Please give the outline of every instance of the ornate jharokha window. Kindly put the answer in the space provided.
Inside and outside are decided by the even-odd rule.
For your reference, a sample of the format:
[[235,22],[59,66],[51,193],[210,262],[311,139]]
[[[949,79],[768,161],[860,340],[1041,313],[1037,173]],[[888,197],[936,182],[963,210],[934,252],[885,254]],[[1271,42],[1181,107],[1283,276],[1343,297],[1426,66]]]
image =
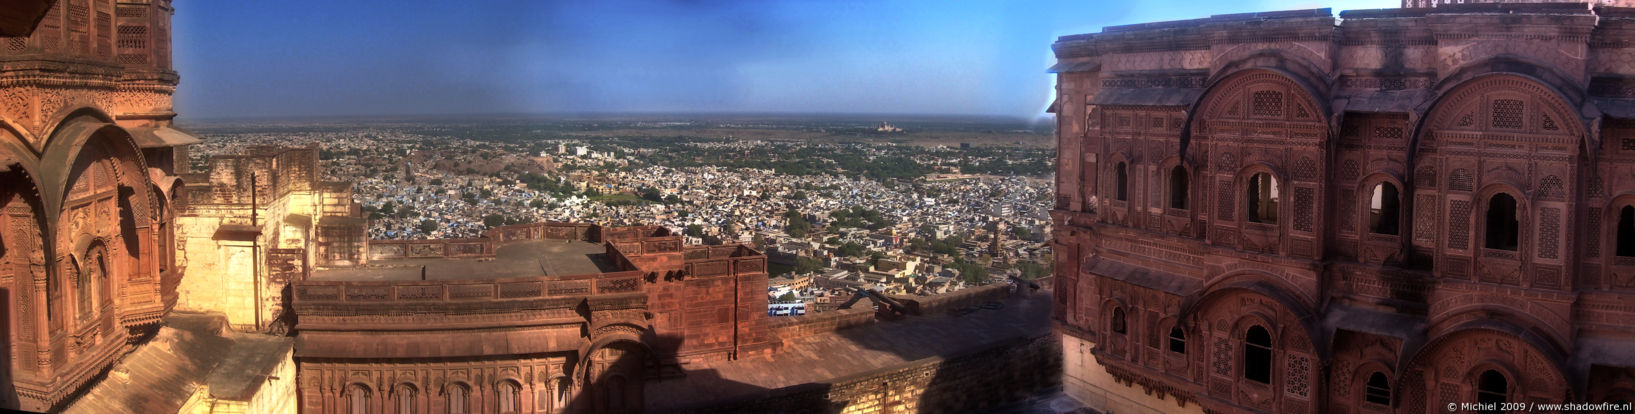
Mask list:
[[1370,204],[1369,228],[1372,233],[1392,235],[1397,235],[1399,230],[1399,196],[1397,188],[1392,183],[1380,182],[1374,187]]
[[1246,334],[1244,346],[1244,360],[1243,375],[1245,379],[1269,385],[1271,379],[1272,361],[1271,337],[1266,329],[1258,325],[1249,328]]
[[1365,401],[1372,404],[1390,405],[1391,391],[1386,375],[1381,372],[1374,372],[1369,378],[1365,387]]
[[458,384],[448,384],[446,394],[446,412],[450,414],[465,414],[467,411],[468,401],[468,390],[465,386]]
[[1178,165],[1173,167],[1170,173],[1170,195],[1169,207],[1175,209],[1187,209],[1188,183],[1188,177],[1185,168]]
[[[1477,400],[1480,403],[1493,403],[1493,407],[1508,401],[1508,381],[1503,375],[1496,371],[1492,370],[1487,370],[1481,374],[1478,381]],[[1485,410],[1481,412],[1487,413],[1490,412],[1495,413],[1502,412],[1497,410]]]
[[501,413],[515,413],[519,412],[520,406],[518,399],[519,395],[518,387],[515,383],[508,381],[501,381],[497,388],[498,398],[498,411]]
[[1519,221],[1517,217],[1517,202],[1510,194],[1500,193],[1494,195],[1489,202],[1486,218],[1486,225],[1485,248],[1517,251],[1519,236]]
[[1125,163],[1120,162],[1115,165],[1115,200],[1122,201],[1127,201],[1128,180],[1127,167]]
[[1628,257],[1635,257],[1635,206],[1624,206],[1620,211],[1616,233],[1616,242],[1615,251],[1617,256]]
[[1126,334],[1126,323],[1125,312],[1120,308],[1115,308],[1111,320],[1111,329],[1114,333],[1121,334]]
[[88,250],[85,255],[85,261],[80,267],[76,284],[76,297],[78,305],[78,318],[87,319],[93,315],[97,299],[97,287],[106,279],[106,261],[102,249],[98,246]]
[[1277,205],[1279,198],[1279,189],[1275,178],[1267,173],[1257,173],[1250,177],[1247,197],[1248,201],[1248,220],[1252,222],[1273,224],[1277,222]]
[[1186,345],[1185,342],[1186,340],[1184,332],[1178,322],[1170,331],[1168,339],[1168,348],[1171,352],[1184,354]]

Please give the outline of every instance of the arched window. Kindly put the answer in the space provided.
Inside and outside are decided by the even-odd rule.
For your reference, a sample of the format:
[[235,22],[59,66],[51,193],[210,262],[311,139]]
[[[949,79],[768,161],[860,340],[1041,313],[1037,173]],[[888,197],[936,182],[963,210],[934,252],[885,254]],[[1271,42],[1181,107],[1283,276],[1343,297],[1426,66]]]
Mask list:
[[1371,232],[1379,234],[1397,235],[1399,230],[1399,198],[1397,189],[1392,183],[1382,182],[1374,187],[1370,204],[1369,228]]
[[[1484,404],[1491,403],[1495,406],[1508,401],[1508,381],[1503,375],[1496,371],[1492,370],[1486,370],[1480,376],[1478,382],[1477,401]],[[1482,412],[1502,412],[1498,410],[1484,411]]]
[[501,413],[518,413],[520,408],[518,386],[514,383],[509,381],[501,381],[497,387],[497,395],[498,411]]
[[350,410],[351,414],[365,414],[369,412],[369,402],[370,392],[365,386],[358,384],[354,384],[348,387],[347,394],[347,398],[349,402]]
[[1490,200],[1487,211],[1485,244],[1486,248],[1517,251],[1519,236],[1519,224],[1516,200],[1508,194],[1501,193],[1493,196]]
[[1182,166],[1178,165],[1173,167],[1170,173],[1170,198],[1169,207],[1175,209],[1187,209],[1189,179],[1186,171]]
[[1126,329],[1125,312],[1120,308],[1115,308],[1112,315],[1111,324],[1111,329],[1114,333],[1121,334],[1126,334]]
[[462,384],[450,383],[446,389],[446,412],[450,414],[466,414],[468,406],[468,388]]
[[1246,334],[1244,349],[1244,365],[1243,372],[1244,378],[1253,381],[1267,384],[1271,383],[1272,360],[1271,337],[1266,329],[1258,325],[1249,328]]
[[1185,334],[1178,322],[1170,331],[1168,339],[1168,347],[1171,352],[1185,354]]
[[1277,223],[1277,205],[1279,197],[1279,189],[1275,178],[1267,173],[1255,173],[1250,179],[1247,197],[1248,201],[1248,221],[1262,223]]
[[567,406],[571,393],[571,382],[567,379],[563,377],[559,377],[553,380],[552,387],[554,394],[554,409],[559,410]]
[[1373,404],[1390,405],[1391,391],[1386,375],[1381,372],[1376,372],[1370,375],[1365,388],[1365,401]]
[[1125,163],[1120,162],[1115,165],[1115,200],[1122,201],[1127,201],[1127,194],[1128,180],[1127,167]]
[[1615,251],[1617,256],[1631,257],[1635,257],[1635,206],[1625,206],[1620,211],[1617,230],[1616,246]]
[[402,414],[413,414],[415,411],[415,391],[413,387],[406,384],[397,386],[394,392],[394,398],[397,408],[397,413]]
[[77,317],[82,320],[90,317],[92,306],[92,281],[96,266],[89,256],[83,256],[84,260],[77,266],[78,270],[75,281],[75,289],[77,309]]

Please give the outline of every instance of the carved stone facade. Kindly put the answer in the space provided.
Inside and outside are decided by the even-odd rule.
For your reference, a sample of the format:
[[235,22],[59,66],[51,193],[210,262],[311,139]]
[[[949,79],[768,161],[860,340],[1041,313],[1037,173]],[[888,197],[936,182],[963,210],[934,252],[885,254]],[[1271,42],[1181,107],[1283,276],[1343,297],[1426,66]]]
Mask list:
[[131,348],[131,340],[151,330],[175,300],[175,286],[181,275],[170,249],[177,176],[186,165],[176,161],[194,139],[171,128],[171,94],[178,78],[171,69],[168,48],[170,1],[65,0],[54,2],[16,2],[2,21],[33,23],[6,28],[14,37],[0,38],[0,300],[4,300],[4,363],[0,365],[0,407],[41,411],[63,407],[64,400],[107,369],[114,359]]
[[1108,27],[1099,33],[1061,37],[1057,42],[1059,168],[1055,225],[1057,328],[1064,336],[1067,392],[1095,408],[1120,412],[1437,412],[1463,402],[1635,402],[1635,255],[1635,94],[1627,93],[1635,71],[1626,61],[1635,42],[1635,9],[1587,4],[1427,4],[1422,8],[1341,12],[1337,20],[1328,9],[1213,16],[1205,19]]

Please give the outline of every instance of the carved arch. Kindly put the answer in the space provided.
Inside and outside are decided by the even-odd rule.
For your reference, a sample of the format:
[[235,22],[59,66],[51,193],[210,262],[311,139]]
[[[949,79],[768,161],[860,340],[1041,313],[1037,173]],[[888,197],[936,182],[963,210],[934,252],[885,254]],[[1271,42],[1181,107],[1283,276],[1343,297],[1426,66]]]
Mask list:
[[[1561,136],[1555,140],[1565,143],[1571,141],[1571,155],[1575,156],[1582,151],[1588,128],[1582,121],[1568,97],[1558,89],[1537,78],[1517,73],[1485,73],[1471,76],[1457,84],[1440,86],[1446,91],[1433,100],[1414,137],[1412,157],[1418,158],[1419,153],[1435,152],[1439,140],[1435,135],[1443,131],[1457,135],[1492,133],[1517,135],[1538,143],[1544,136]],[[1522,106],[1516,109],[1508,102],[1498,100],[1519,100]],[[1519,119],[1512,119],[1512,110],[1518,111]],[[1519,122],[1518,128],[1509,127],[1510,122]]]
[[[1274,313],[1285,313],[1289,319],[1299,324],[1299,329],[1304,333],[1307,345],[1321,361],[1329,357],[1329,348],[1315,345],[1328,343],[1322,333],[1314,323],[1317,319],[1313,306],[1299,294],[1297,290],[1279,277],[1259,271],[1245,270],[1217,278],[1201,289],[1203,293],[1182,303],[1178,318],[1209,323],[1201,317],[1214,306],[1232,306],[1222,301],[1243,293],[1268,299]],[[1280,324],[1265,326],[1274,336],[1274,344],[1282,343],[1278,338],[1286,332],[1285,328]],[[1261,315],[1269,321],[1278,321],[1278,315]],[[1246,327],[1235,325],[1231,327],[1235,332]]]
[[[1299,76],[1280,69],[1270,68],[1246,68],[1222,75],[1213,80],[1205,93],[1188,112],[1188,134],[1208,134],[1208,123],[1215,120],[1240,119],[1254,119],[1277,120],[1305,123],[1312,127],[1326,131],[1329,119],[1327,99]],[[1260,115],[1256,115],[1255,96],[1256,92],[1276,92],[1281,95],[1262,94]],[[1185,134],[1182,141],[1182,154],[1187,152],[1188,138]],[[1275,97],[1278,102],[1271,101]]]
[[[27,154],[32,157],[37,156],[39,152],[35,146],[38,141],[36,137],[29,130],[8,117],[0,116],[0,132],[11,134],[14,139],[0,139],[0,141],[5,141],[0,145],[9,148],[14,148],[20,150],[19,154]],[[0,163],[4,163],[5,157],[0,154]]]
[[[1427,384],[1405,384],[1411,378],[1410,371],[1422,371],[1425,380],[1443,384],[1454,384],[1463,388],[1453,395],[1428,394],[1425,400],[1428,405],[1439,406],[1446,402],[1437,399],[1450,397],[1474,400],[1474,377],[1489,368],[1505,375],[1509,383],[1512,401],[1524,401],[1534,397],[1543,397],[1551,401],[1569,401],[1574,391],[1567,380],[1564,360],[1561,354],[1527,330],[1506,321],[1488,320],[1473,320],[1451,328],[1436,336],[1410,355],[1406,355],[1400,366],[1406,367],[1392,379],[1392,384],[1402,384],[1395,388],[1410,392],[1430,392],[1439,390],[1440,386]],[[1412,401],[1404,397],[1401,401]]]

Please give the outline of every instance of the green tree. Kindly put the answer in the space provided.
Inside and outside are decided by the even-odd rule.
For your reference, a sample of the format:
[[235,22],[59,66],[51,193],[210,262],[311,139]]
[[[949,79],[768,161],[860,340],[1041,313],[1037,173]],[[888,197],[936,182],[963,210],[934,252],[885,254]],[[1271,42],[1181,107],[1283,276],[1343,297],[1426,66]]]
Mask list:
[[484,217],[483,221],[486,226],[491,228],[500,226],[506,223],[506,218],[500,214],[494,213],[495,214],[490,214]]
[[641,198],[655,202],[664,202],[664,199],[657,188],[648,187],[641,190],[640,195]]
[[920,238],[913,238],[908,241],[908,246],[911,251],[922,252],[929,251],[930,247],[928,242],[924,239]]
[[691,224],[686,227],[685,233],[687,236],[696,237],[702,238],[704,234],[700,225],[696,224]]
[[536,198],[529,202],[529,206],[533,208],[541,208],[545,207],[544,199]]
[[791,236],[799,238],[804,238],[809,232],[811,228],[810,224],[798,210],[790,209],[785,213],[786,225],[786,232]]
[[814,258],[803,256],[796,256],[796,264],[793,273],[797,274],[814,273],[820,271],[824,268],[822,262]]
[[778,303],[788,303],[796,301],[797,297],[794,292],[787,292],[778,297],[777,300]]
[[418,229],[424,233],[431,233],[438,229],[439,225],[436,221],[428,219],[421,221],[418,226]]
[[391,201],[387,201],[381,206],[379,210],[381,214],[390,215],[395,214],[395,203]]
[[837,254],[841,256],[850,257],[863,257],[867,251],[863,246],[855,242],[846,242],[837,249]]
[[1032,233],[1027,227],[1014,227],[1013,232],[1014,236],[1018,239],[1022,239],[1024,240],[1031,239]]

